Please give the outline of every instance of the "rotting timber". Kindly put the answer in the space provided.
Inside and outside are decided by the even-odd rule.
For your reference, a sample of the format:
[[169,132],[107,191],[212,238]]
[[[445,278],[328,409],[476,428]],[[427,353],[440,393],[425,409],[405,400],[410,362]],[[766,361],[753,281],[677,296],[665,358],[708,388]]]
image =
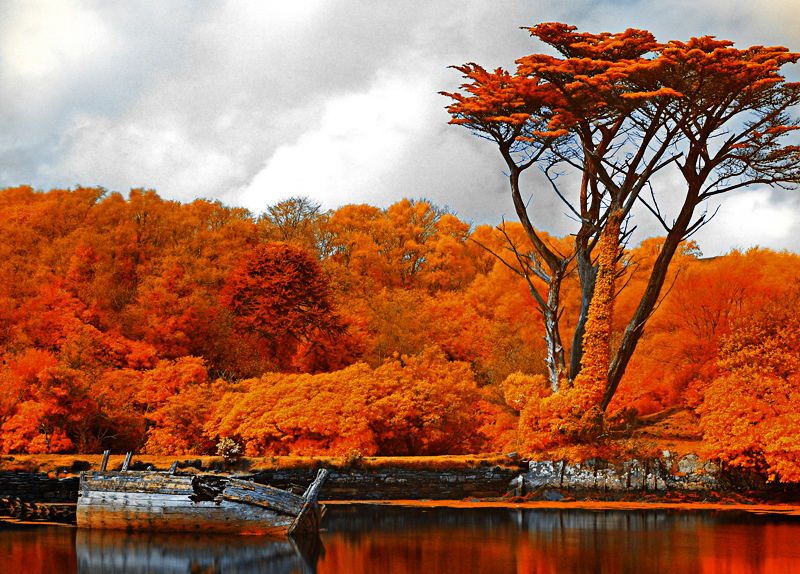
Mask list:
[[76,516],[78,527],[97,529],[165,531],[205,531],[263,535],[277,537],[291,536],[301,538],[316,537],[325,508],[317,502],[318,493],[329,472],[323,468],[302,496],[284,490],[222,474],[177,474],[174,467],[168,472],[127,470],[130,460],[128,455],[120,471],[107,471],[102,463],[101,470],[81,472]]

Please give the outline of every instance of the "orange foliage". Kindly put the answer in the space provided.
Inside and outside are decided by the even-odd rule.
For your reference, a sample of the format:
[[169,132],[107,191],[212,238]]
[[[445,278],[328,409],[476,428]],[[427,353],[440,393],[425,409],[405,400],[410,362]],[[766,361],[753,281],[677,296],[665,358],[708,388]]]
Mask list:
[[145,416],[151,425],[143,451],[152,454],[169,454],[212,453],[215,443],[204,437],[204,425],[209,418],[212,405],[215,398],[214,390],[209,384],[206,371],[202,359],[195,357],[183,357],[174,361],[161,361],[152,369],[144,373],[141,379],[135,401],[144,408]]
[[290,368],[301,344],[312,341],[321,334],[333,340],[343,333],[344,329],[332,306],[327,282],[318,263],[306,252],[288,244],[274,243],[259,246],[245,253],[240,263],[227,278],[221,294],[221,302],[235,317],[237,330],[252,338],[265,356],[275,361],[275,365],[281,369]]
[[702,427],[708,448],[730,465],[765,472],[769,479],[790,482],[800,482],[800,444],[796,441],[800,431],[800,320],[796,312],[800,299],[800,288],[796,287],[737,322],[731,334],[723,338],[718,365],[720,371],[705,390],[703,403],[699,409]]
[[574,398],[578,400],[577,406],[582,410],[588,411],[599,407],[600,400],[607,386],[609,365],[611,357],[611,335],[614,306],[616,292],[615,287],[617,277],[618,257],[620,249],[620,214],[616,213],[610,215],[610,222],[601,235],[598,247],[598,269],[594,293],[590,304],[583,342],[584,351],[581,363],[581,371],[573,382]]
[[364,455],[416,455],[473,452],[479,450],[483,439],[478,431],[482,419],[473,410],[481,397],[467,364],[447,361],[440,351],[430,348],[420,355],[393,358],[374,370],[361,362],[336,372],[313,375],[270,374],[243,382],[241,389],[224,395],[213,418],[206,428],[210,436],[227,436],[243,441],[247,455],[286,454],[319,454],[342,455],[358,452]]
[[331,217],[329,229],[333,236],[331,243],[333,250],[332,259],[356,274],[374,283],[376,287],[406,288],[421,287],[433,291],[462,288],[474,277],[475,271],[465,244],[470,225],[459,220],[445,209],[438,208],[425,201],[415,201],[404,199],[384,210],[365,205],[351,205],[340,208]]
[[2,425],[3,441],[3,454],[23,452],[31,454],[69,452],[73,449],[73,444],[62,428],[50,428],[46,422],[48,413],[45,412],[45,406],[35,401],[26,401],[17,405],[14,415]]
[[[702,401],[703,388],[716,376],[718,351],[721,339],[729,334],[736,322],[761,308],[770,301],[780,297],[786,286],[800,275],[800,259],[794,254],[774,252],[762,249],[752,249],[744,253],[735,251],[726,256],[709,259],[699,259],[690,255],[676,262],[676,277],[668,294],[648,324],[648,328],[628,369],[615,399],[609,407],[610,411],[633,407],[643,416],[671,406],[685,404],[696,408]],[[620,295],[619,306],[625,306],[632,287],[635,296],[635,279]],[[642,259],[634,250],[633,259]]]
[[[396,352],[418,354],[430,343],[439,344],[448,357],[481,366],[490,350],[481,333],[501,328],[466,304],[458,287],[467,285],[487,256],[466,240],[469,226],[452,215],[425,202],[404,201],[384,211],[342,209],[335,226],[312,205],[294,199],[275,206],[257,225],[248,212],[201,200],[184,205],[163,201],[153,191],[133,190],[128,200],[100,189],[56,190],[44,193],[26,187],[0,190],[0,276],[9,279],[0,283],[0,346],[5,362],[0,372],[0,445],[5,452],[144,448],[154,452],[205,452],[213,446],[201,431],[227,383],[212,382],[215,377],[230,379],[258,374],[269,368],[322,372],[343,368],[366,351],[376,366]],[[347,287],[374,276],[421,291],[373,292],[366,306]],[[257,246],[258,238],[281,238],[314,250],[329,275],[303,250],[285,245]],[[417,310],[427,318],[423,334],[406,344]],[[401,312],[390,326],[392,300],[399,297]],[[437,290],[449,293],[438,299],[428,294]],[[340,265],[353,254],[354,267]],[[333,278],[335,291],[328,290],[327,277]],[[400,278],[390,278],[396,263]]]
[[[624,255],[621,277],[597,283],[606,287],[606,314],[589,331],[603,334],[595,347],[588,343],[584,377],[554,396],[546,379],[544,331],[530,287],[517,271],[508,241],[525,253],[532,248],[520,224],[475,228],[427,202],[405,200],[384,210],[351,205],[334,212],[308,211],[309,221],[291,219],[305,206],[293,199],[256,221],[246,212],[199,200],[185,205],[162,201],[155,193],[134,189],[129,200],[95,189],[41,193],[24,187],[0,191],[0,451],[5,454],[139,450],[159,454],[212,454],[220,437],[233,437],[251,454],[410,455],[496,451],[531,451],[593,442],[602,428],[590,414],[598,390],[586,380],[602,380],[603,364],[640,297],[664,240],[651,238]],[[760,470],[781,481],[800,481],[800,460],[792,438],[798,432],[798,358],[797,291],[785,288],[800,276],[799,256],[760,249],[700,260],[696,246],[687,245],[676,255],[668,275],[669,290],[655,312],[608,411],[649,413],[671,406],[698,406],[707,445],[727,463]],[[569,335],[577,322],[581,294],[570,270],[563,286],[561,328]],[[572,253],[574,241],[540,235],[561,253]],[[258,243],[283,237],[288,244]],[[533,277],[534,285],[546,292],[546,284]]]

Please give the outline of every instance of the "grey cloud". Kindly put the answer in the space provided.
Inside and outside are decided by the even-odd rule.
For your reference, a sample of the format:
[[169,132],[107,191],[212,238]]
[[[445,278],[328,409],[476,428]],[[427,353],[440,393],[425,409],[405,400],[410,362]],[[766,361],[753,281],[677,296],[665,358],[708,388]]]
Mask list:
[[[308,171],[335,149],[297,149],[298,141],[320,142],[314,136],[331,101],[361,94],[384,93],[374,89],[387,79],[402,77],[409,86],[427,90],[424,101],[408,102],[423,116],[403,133],[389,134],[406,146],[383,158],[372,179],[367,171],[340,185],[349,185],[345,200],[322,189],[264,189],[265,203],[299,191],[335,208],[342,200],[387,205],[404,197],[429,197],[477,223],[515,219],[499,154],[492,143],[477,139],[462,128],[447,125],[446,99],[435,92],[456,90],[462,78],[447,66],[475,60],[488,68],[514,68],[515,58],[544,48],[519,27],[546,21],[565,21],[591,31],[649,28],[661,40],[709,33],[741,43],[790,44],[798,39],[783,25],[765,29],[749,2],[731,0],[726,6],[679,0],[667,4],[653,0],[595,1],[460,0],[391,2],[378,0],[302,0],[283,5],[281,14],[269,13],[261,1],[185,2],[75,3],[101,23],[110,49],[83,60],[71,60],[45,78],[10,83],[7,69],[0,72],[0,187],[29,183],[41,188],[99,185],[124,192],[133,187],[155,188],[162,196],[187,201],[197,197],[213,197],[233,204],[280,150],[292,149],[306,158]],[[534,220],[550,232],[567,233],[572,227],[564,208],[535,173],[528,186],[537,210]],[[642,233],[658,230],[643,213],[636,219]],[[0,22],[9,22],[8,4],[2,4]],[[777,9],[759,8],[774,20]],[[774,0],[761,4],[778,5],[790,0]],[[785,209],[800,210],[794,203]]]

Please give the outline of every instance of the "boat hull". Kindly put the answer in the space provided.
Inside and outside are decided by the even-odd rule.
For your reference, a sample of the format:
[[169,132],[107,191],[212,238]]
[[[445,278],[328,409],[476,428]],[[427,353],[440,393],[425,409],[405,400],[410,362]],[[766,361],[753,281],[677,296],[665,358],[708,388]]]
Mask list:
[[162,473],[125,471],[121,472],[84,472],[81,476],[81,486],[76,512],[78,527],[97,529],[163,531],[206,531],[262,535],[281,537],[292,531],[299,536],[318,533],[321,511],[315,499],[308,500],[285,491],[267,486],[221,476],[181,476]]

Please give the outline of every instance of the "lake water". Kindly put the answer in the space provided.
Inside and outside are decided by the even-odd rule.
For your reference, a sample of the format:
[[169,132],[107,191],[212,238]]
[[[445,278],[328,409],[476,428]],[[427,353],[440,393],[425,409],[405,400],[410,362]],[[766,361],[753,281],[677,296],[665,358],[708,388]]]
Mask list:
[[585,573],[728,573],[800,573],[800,517],[711,510],[607,510],[485,508],[476,509],[416,508],[371,505],[331,505],[323,523],[322,548],[300,548],[288,541],[271,541],[253,537],[178,535],[89,531],[62,526],[29,526],[0,523],[0,573],[180,573],[245,572],[365,574],[369,573],[552,574]]

